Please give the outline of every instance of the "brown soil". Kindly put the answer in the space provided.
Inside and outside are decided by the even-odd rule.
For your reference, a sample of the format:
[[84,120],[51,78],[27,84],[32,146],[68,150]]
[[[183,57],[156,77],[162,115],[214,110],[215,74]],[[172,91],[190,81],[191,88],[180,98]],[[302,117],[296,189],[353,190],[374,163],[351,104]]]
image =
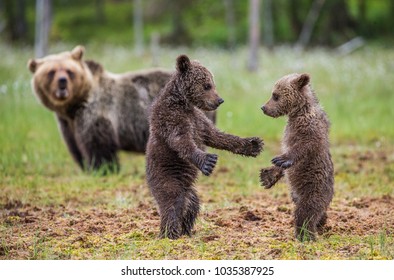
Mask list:
[[[374,192],[374,186],[378,184],[390,192],[393,185],[394,152],[392,148],[374,151],[358,150],[350,146],[340,150],[334,150],[337,192],[328,211],[328,222],[316,243],[304,245],[294,240],[292,220],[293,205],[283,184],[276,186],[274,191],[261,188],[249,195],[236,195],[240,192],[221,192],[220,197],[212,196],[211,185],[198,185],[197,189],[201,195],[202,209],[191,237],[183,237],[177,241],[162,241],[158,239],[159,215],[146,186],[120,186],[95,192],[94,199],[83,202],[77,199],[79,194],[61,205],[41,206],[34,204],[24,204],[18,200],[10,200],[4,196],[0,208],[0,259],[111,259],[115,258],[136,259],[266,259],[318,259],[322,258],[335,259],[394,258],[394,197],[389,195],[380,195]],[[126,204],[124,208],[108,205],[102,197],[115,197],[120,190],[133,198],[133,205]],[[224,177],[228,175],[230,170],[222,167],[212,176]],[[359,190],[373,193],[375,197],[358,195]],[[227,180],[225,185],[233,189],[231,180]],[[221,199],[225,199],[226,203],[222,204]]]
[[[121,237],[133,232],[138,231],[143,240],[156,239],[159,225],[159,216],[155,208],[148,204],[141,203],[134,209],[111,210],[99,208],[91,208],[84,210],[75,210],[67,206],[41,208],[29,205],[24,205],[18,201],[9,201],[0,212],[0,223],[9,227],[6,234],[2,234],[2,242],[4,246],[0,246],[0,259],[24,259],[32,257],[32,248],[37,241],[44,243],[51,239],[51,244],[62,243],[84,247],[94,246],[90,237],[94,236],[102,242],[122,243]],[[192,238],[196,238],[205,243],[216,241],[230,242],[227,251],[237,250],[230,245],[237,246],[242,241],[245,246],[252,246],[268,241],[293,241],[292,216],[292,205],[287,195],[281,197],[273,198],[264,191],[254,196],[238,199],[240,206],[225,208],[202,212],[199,219],[210,228],[207,235],[198,223]],[[328,212],[329,218],[325,231],[320,238],[327,238],[332,235],[362,236],[379,234],[385,231],[387,235],[394,235],[394,198],[390,196],[384,196],[377,198],[363,198],[355,200],[344,200],[334,202]],[[271,249],[264,251],[265,258],[275,258],[280,255],[281,249]],[[356,248],[350,246],[342,249],[344,258]],[[58,253],[56,257],[65,258],[70,258],[65,255]]]

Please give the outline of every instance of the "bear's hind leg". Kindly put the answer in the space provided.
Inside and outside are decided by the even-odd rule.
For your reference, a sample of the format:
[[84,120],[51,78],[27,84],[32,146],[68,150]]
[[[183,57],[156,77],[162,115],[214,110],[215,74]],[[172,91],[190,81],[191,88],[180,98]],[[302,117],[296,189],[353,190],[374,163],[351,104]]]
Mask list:
[[182,219],[182,234],[185,234],[189,236],[191,235],[191,232],[196,220],[198,214],[200,209],[200,204],[199,199],[194,189],[190,189],[186,194],[185,199],[185,206]]
[[328,217],[326,212],[324,212],[321,217],[318,223],[317,224],[317,230],[319,234],[322,234],[324,231],[324,227],[327,221]]
[[171,207],[161,212],[160,236],[160,238],[164,238],[175,239],[179,238],[181,235],[181,230],[179,213],[177,211],[175,207]]
[[171,185],[172,191],[166,192],[162,192],[159,198],[158,202],[160,210],[161,221],[160,230],[160,238],[164,238],[175,239],[179,238],[183,233],[182,226],[183,216],[185,205],[185,193],[182,191],[180,186],[175,185]]
[[116,154],[117,150],[117,145],[115,141],[115,133],[110,121],[104,118],[98,118],[87,126],[89,127],[84,127],[85,124],[81,124],[78,130],[78,141],[82,151],[83,151],[84,160],[88,170],[102,172],[103,174],[115,172],[119,172],[119,162]]
[[297,202],[294,214],[295,228],[295,235],[298,240],[302,241],[314,241],[316,238],[317,226],[322,217],[322,212],[320,208],[315,205],[310,201],[306,201],[305,199],[301,199]]

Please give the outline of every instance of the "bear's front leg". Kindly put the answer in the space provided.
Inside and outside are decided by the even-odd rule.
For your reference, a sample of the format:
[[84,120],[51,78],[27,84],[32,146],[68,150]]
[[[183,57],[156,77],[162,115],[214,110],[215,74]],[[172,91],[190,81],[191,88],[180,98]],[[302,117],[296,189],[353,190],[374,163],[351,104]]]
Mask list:
[[215,130],[213,130],[209,135],[205,137],[205,144],[213,148],[230,151],[230,152],[241,155],[255,157],[260,154],[263,148],[263,142],[259,137],[242,138],[234,135],[228,134]]
[[272,163],[277,166],[282,168],[286,169],[294,165],[294,160],[290,156],[286,154],[282,154],[282,155],[276,157],[271,160]]
[[64,119],[58,115],[57,114],[58,125],[68,149],[74,160],[77,162],[81,169],[84,169],[83,155],[81,153],[80,149],[79,149],[75,138],[74,133],[69,124],[67,120]]
[[274,166],[270,166],[272,167],[269,167],[261,169],[260,174],[260,181],[262,185],[263,186],[267,189],[268,189],[275,185],[284,175],[283,169],[280,167]]
[[249,138],[245,138],[243,139],[243,143],[240,148],[241,148],[239,153],[246,156],[257,157],[255,156],[259,155],[263,148],[263,142],[260,138],[256,137],[251,137]]
[[104,118],[98,118],[90,123],[87,123],[82,120],[77,123],[76,128],[76,136],[78,144],[82,152],[84,158],[84,162],[87,166],[87,170],[94,171],[99,171],[105,174],[108,172],[119,172],[119,166],[118,159],[116,154],[117,150],[117,145],[115,141],[115,134],[111,122]]
[[222,132],[215,127],[211,122],[205,120],[204,124],[203,132],[201,135],[204,141],[204,144],[210,147],[222,150],[230,151],[230,152],[241,155],[255,157],[260,154],[263,148],[264,143],[260,138],[256,137],[242,138],[238,136]]
[[208,176],[212,173],[215,166],[217,162],[218,156],[215,154],[211,154],[199,152],[195,152],[193,156],[193,160],[195,164],[201,171],[204,175]]

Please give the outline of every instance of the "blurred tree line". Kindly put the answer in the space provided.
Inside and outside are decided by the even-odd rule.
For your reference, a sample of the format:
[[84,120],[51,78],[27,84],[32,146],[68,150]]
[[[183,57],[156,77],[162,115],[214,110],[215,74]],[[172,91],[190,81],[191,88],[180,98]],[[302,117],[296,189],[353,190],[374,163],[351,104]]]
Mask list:
[[[247,44],[249,37],[250,18],[253,14],[250,8],[254,1],[238,0],[82,0],[46,0],[50,3],[49,42],[63,41],[83,44],[90,43],[139,44],[140,48],[154,40],[166,45],[211,46],[230,48]],[[262,34],[257,40],[268,47],[278,44],[298,44],[306,40],[308,45],[338,46],[357,36],[367,39],[380,40],[392,39],[394,35],[392,28],[394,24],[394,0],[257,0],[258,32]],[[36,0],[0,0],[0,32],[2,40],[14,43],[33,44],[35,38],[36,16]]]

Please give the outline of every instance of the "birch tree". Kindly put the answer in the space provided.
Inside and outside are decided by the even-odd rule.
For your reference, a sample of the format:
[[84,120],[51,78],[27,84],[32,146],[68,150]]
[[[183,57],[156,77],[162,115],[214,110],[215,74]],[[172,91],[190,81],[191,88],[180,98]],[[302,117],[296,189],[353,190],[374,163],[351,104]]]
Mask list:
[[258,54],[260,42],[260,0],[250,0],[249,3],[249,57],[247,65],[247,69],[252,72],[257,71],[259,66],[259,56]]
[[36,24],[35,31],[36,29],[35,36],[35,57],[41,57],[45,56],[48,52],[49,36],[51,24],[51,0],[36,0]]
[[143,34],[143,14],[142,1],[140,0],[133,0],[133,20],[134,38],[135,50],[138,56],[142,54],[144,49]]

